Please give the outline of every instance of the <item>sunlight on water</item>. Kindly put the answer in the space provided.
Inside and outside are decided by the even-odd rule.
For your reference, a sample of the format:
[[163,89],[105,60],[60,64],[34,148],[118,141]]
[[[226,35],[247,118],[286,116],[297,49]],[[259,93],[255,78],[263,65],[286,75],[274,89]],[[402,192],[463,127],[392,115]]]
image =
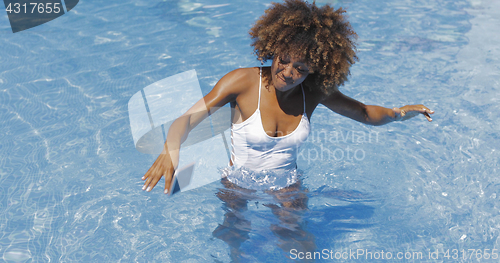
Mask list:
[[297,182],[301,176],[302,172],[297,170],[298,169],[279,171],[270,171],[254,172],[243,167],[238,169],[232,167],[228,167],[221,170],[221,176],[227,178],[231,182],[235,184],[244,188],[255,190],[277,190],[285,188]]

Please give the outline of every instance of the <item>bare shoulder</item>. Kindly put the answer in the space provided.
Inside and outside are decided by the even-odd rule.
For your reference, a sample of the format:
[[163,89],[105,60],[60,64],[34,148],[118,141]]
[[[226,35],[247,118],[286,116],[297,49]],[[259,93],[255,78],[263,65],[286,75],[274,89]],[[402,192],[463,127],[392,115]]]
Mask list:
[[229,94],[236,95],[243,93],[249,89],[247,88],[258,83],[259,79],[259,68],[240,68],[232,71],[228,73],[220,79],[214,88],[218,90]]
[[317,87],[315,83],[313,78],[305,78],[307,79],[303,82],[303,86],[306,92],[306,95],[308,99],[314,106],[314,108],[323,101],[324,101],[327,96],[319,87]]
[[324,96],[321,100],[320,103],[328,107],[339,106],[341,107],[354,102],[358,102],[357,101],[345,95],[337,89],[336,89],[329,94]]
[[212,106],[221,107],[226,104],[230,102],[234,101],[242,94],[246,93],[251,85],[255,85],[259,80],[259,68],[241,68],[232,71],[228,73],[220,79],[211,91],[204,97],[205,103],[208,106]]

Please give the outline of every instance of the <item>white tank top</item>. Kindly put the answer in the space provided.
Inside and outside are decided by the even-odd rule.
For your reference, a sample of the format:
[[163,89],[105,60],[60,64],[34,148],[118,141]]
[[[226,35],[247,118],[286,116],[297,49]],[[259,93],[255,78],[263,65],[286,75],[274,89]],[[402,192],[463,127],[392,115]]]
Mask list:
[[244,167],[254,171],[271,170],[292,169],[296,168],[296,161],[300,145],[307,139],[310,129],[310,124],[306,114],[305,101],[305,95],[302,85],[303,103],[303,113],[299,124],[294,131],[286,135],[278,137],[270,137],[264,130],[262,123],[260,108],[260,102],[262,83],[262,67],[260,71],[259,93],[258,106],[255,112],[247,119],[241,123],[236,124],[232,123],[231,136],[232,151],[231,158],[234,168]]

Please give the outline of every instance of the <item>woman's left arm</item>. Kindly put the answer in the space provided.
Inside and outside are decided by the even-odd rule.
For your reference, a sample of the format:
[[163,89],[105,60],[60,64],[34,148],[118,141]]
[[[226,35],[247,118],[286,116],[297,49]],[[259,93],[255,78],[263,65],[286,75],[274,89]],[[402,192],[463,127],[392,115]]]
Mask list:
[[324,105],[328,108],[337,113],[363,123],[373,125],[383,125],[393,121],[406,120],[416,116],[422,114],[426,117],[428,121],[433,121],[429,114],[433,114],[435,112],[422,105],[408,105],[398,108],[396,107],[392,109],[374,105],[366,105],[345,95],[338,91],[324,98],[320,103]]

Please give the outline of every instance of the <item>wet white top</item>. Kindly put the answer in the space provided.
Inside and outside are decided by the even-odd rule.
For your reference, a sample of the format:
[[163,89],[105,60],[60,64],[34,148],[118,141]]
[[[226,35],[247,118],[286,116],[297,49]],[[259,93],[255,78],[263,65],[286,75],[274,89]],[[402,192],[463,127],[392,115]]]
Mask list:
[[284,136],[276,137],[272,137],[267,134],[263,128],[260,107],[260,101],[262,85],[262,67],[260,73],[259,96],[257,109],[250,117],[241,123],[236,124],[232,123],[231,138],[232,150],[231,159],[233,164],[236,168],[243,167],[255,171],[285,169],[295,169],[299,146],[306,140],[310,130],[310,124],[306,114],[305,101],[305,95],[302,85],[303,101],[303,113],[300,123],[294,131]]

